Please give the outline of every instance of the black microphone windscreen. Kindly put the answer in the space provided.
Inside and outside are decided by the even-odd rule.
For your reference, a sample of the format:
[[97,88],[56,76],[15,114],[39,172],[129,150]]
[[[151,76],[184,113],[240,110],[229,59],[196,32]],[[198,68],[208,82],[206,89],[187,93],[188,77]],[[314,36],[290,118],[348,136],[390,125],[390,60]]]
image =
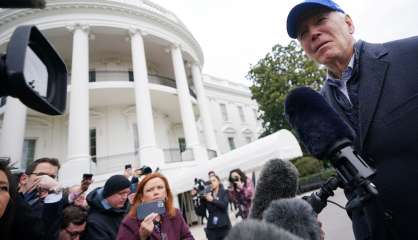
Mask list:
[[282,199],[274,201],[271,204],[265,211],[263,215],[263,220],[270,223],[275,224],[276,226],[284,229],[295,235],[307,240],[319,240],[321,236],[321,231],[317,216],[314,212],[311,206],[305,201],[296,197],[291,199]]
[[296,132],[300,140],[311,154],[320,159],[326,157],[330,148],[337,142],[344,139],[353,141],[354,137],[353,131],[348,126],[332,108],[319,93],[308,87],[300,87],[291,91],[286,98],[285,103],[285,111],[286,117],[290,125]]
[[146,166],[144,166],[142,171],[142,175],[143,173],[144,175],[152,173],[152,169],[150,167]]
[[265,222],[256,220],[252,220],[248,219],[241,222],[237,224],[230,230],[228,234],[224,240],[262,240],[266,239],[273,240],[302,240],[302,239],[294,235],[283,229],[279,228],[272,224]]
[[273,200],[285,198],[290,198],[295,197],[297,191],[298,183],[298,176],[299,174],[295,166],[289,161],[278,159],[272,159],[266,163],[263,167],[256,185],[255,192],[250,212],[250,218],[258,219],[262,219],[262,215],[264,211],[269,205]]

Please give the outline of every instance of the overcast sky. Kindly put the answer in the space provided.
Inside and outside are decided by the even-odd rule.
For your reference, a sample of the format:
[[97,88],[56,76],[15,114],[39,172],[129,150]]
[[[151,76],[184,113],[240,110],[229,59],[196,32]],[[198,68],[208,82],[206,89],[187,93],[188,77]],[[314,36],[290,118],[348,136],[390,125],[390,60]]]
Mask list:
[[[265,56],[275,44],[279,43],[285,45],[291,40],[288,36],[286,30],[286,20],[289,10],[301,1],[289,0],[158,0],[151,0],[171,11],[179,17],[198,41],[203,50],[205,61],[203,69],[204,73],[234,81],[251,83],[245,78],[251,64],[256,64],[259,59]],[[382,42],[418,35],[418,0],[398,0],[394,1],[382,0],[341,0],[337,2],[346,13],[350,14],[356,27],[355,38],[373,42]]]

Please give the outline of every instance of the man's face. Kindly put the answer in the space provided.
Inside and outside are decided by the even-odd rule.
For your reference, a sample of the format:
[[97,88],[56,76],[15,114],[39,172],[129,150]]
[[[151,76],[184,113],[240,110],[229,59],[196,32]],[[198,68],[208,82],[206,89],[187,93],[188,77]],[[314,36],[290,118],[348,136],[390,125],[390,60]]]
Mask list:
[[308,56],[315,61],[326,66],[335,64],[335,61],[346,61],[351,58],[354,39],[352,35],[354,32],[354,26],[350,16],[323,8],[317,8],[312,11],[301,18],[301,22],[298,29],[298,39],[302,47]]
[[125,175],[128,176],[132,176],[132,168],[126,168],[125,171]]
[[38,178],[43,175],[47,175],[54,179],[57,179],[58,171],[58,167],[52,165],[52,164],[45,162],[38,164],[34,170],[29,176],[28,181],[28,186],[31,187]]
[[84,223],[80,225],[76,225],[72,223],[70,223],[70,225],[66,228],[62,230],[62,234],[60,234],[60,240],[79,240],[80,238],[80,234],[84,232],[86,224],[87,223]]
[[106,199],[111,206],[116,209],[121,208],[122,208],[127,200],[128,196],[128,195],[130,192],[129,188],[126,188],[106,198]]

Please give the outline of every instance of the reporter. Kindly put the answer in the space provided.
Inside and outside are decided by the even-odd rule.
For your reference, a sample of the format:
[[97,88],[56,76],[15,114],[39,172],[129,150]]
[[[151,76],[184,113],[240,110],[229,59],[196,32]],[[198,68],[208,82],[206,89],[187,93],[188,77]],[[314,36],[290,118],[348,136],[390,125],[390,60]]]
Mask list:
[[215,175],[210,177],[212,192],[207,194],[200,202],[199,205],[195,206],[197,212],[204,212],[207,210],[209,214],[207,226],[205,230],[208,240],[220,240],[224,239],[231,227],[230,220],[228,214],[228,193],[220,182],[220,178]]
[[13,196],[12,198],[13,192],[11,188],[10,189],[11,176],[10,172],[7,167],[7,164],[3,162],[0,162],[0,232],[3,239],[12,239],[12,235],[11,228],[15,215],[15,207],[13,203]]
[[[144,179],[139,183],[133,205],[127,216],[123,220],[119,228],[117,239],[124,240],[138,240],[136,239],[146,240],[163,239],[168,240],[175,239],[190,240],[194,240],[194,239],[180,211],[173,206],[173,198],[171,190],[167,180],[164,176],[159,173],[151,173],[144,177]],[[165,204],[166,213],[160,215],[156,213],[152,213],[145,217],[143,221],[137,219],[137,208],[143,203],[153,202],[151,201],[164,200]]]
[[8,162],[0,161],[0,231],[2,240],[10,240],[14,239],[25,240],[42,240],[46,239],[45,236],[44,225],[42,219],[38,217],[33,213],[32,209],[17,192],[17,182],[15,182],[8,168]]
[[239,210],[237,215],[242,217],[245,220],[248,216],[250,207],[251,207],[252,198],[254,193],[254,187],[251,179],[246,176],[244,172],[239,169],[235,169],[230,172],[228,179],[230,183],[230,189],[229,194],[230,192],[231,199],[234,204]]

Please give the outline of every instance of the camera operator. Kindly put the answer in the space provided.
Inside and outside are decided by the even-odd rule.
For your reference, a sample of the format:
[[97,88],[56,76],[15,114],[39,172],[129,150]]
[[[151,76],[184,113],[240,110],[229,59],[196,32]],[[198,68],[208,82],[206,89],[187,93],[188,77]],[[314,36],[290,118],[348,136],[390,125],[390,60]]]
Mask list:
[[[212,190],[210,181],[204,181],[203,179],[195,178],[194,181],[195,186],[191,192],[191,194],[193,198],[192,199],[194,206],[198,206],[202,203],[199,203],[204,199],[206,194],[211,192]],[[208,219],[206,209],[203,209],[195,208],[195,211],[197,215],[201,217],[201,224],[203,224],[204,219]]]
[[[220,178],[215,175],[209,178],[211,185],[211,191],[205,195],[201,199],[195,206],[195,211],[200,213],[208,211],[209,215],[207,225],[205,231],[208,240],[222,240],[227,234],[231,226],[230,220],[228,214],[228,192],[224,188],[220,181]],[[192,195],[196,196],[198,194],[196,190],[192,190]]]
[[228,179],[230,183],[229,191],[231,199],[234,205],[238,210],[237,217],[240,216],[244,219],[248,218],[249,211],[251,204],[254,191],[254,187],[250,178],[247,177],[244,172],[239,169],[235,169],[230,172]]

